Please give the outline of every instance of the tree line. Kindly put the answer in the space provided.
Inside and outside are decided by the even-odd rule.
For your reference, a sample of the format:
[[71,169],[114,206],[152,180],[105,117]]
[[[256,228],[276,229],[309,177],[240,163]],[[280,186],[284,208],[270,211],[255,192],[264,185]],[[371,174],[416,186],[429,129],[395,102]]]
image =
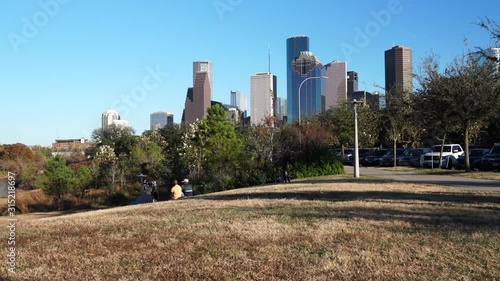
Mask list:
[[[137,137],[133,129],[113,126],[92,131],[92,140],[96,145],[86,150],[84,154],[73,153],[71,157],[52,156],[50,149],[40,147],[28,148],[22,144],[0,145],[0,168],[19,174],[17,184],[26,189],[40,187],[47,193],[59,198],[68,192],[81,197],[88,188],[102,188],[109,194],[113,194],[117,186],[124,187],[137,185],[139,173],[168,184],[173,179],[189,178],[194,183],[195,191],[199,193],[213,192],[276,181],[286,171],[297,178],[342,173],[344,168],[334,148],[352,147],[354,142],[354,109],[349,102],[329,109],[299,124],[285,124],[270,116],[256,126],[234,123],[227,118],[226,112],[219,104],[208,109],[208,117],[188,125],[169,125],[157,131],[146,131]],[[500,99],[499,60],[487,49],[478,48],[457,56],[453,62],[443,66],[438,55],[432,54],[422,60],[419,74],[415,75],[419,86],[412,92],[386,92],[386,108],[378,110],[371,108],[367,105],[359,107],[358,116],[359,145],[363,147],[429,146],[436,143],[458,142],[464,145],[466,156],[466,170],[471,170],[467,152],[471,146],[487,146],[500,140]],[[487,18],[478,24],[489,31],[497,43],[500,38],[498,25]]]

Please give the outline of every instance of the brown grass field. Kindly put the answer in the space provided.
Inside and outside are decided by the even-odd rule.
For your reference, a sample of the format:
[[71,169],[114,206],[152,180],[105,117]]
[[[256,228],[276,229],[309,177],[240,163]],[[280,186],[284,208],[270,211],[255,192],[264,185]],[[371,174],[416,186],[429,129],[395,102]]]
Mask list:
[[182,200],[109,209],[49,218],[19,220],[16,232],[17,267],[15,275],[7,272],[7,231],[5,225],[1,227],[2,247],[0,254],[5,259],[0,268],[0,280],[496,280],[500,279],[500,194],[447,188],[428,185],[404,184],[364,178],[356,182],[344,175],[310,179],[284,184],[234,190]]

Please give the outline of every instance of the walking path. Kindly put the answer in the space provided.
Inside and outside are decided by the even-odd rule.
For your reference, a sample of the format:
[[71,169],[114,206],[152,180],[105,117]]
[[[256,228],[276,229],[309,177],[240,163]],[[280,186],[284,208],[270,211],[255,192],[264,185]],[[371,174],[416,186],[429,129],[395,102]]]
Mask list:
[[[360,175],[369,176],[405,182],[439,185],[460,188],[465,188],[477,190],[500,192],[500,181],[492,180],[476,179],[454,176],[423,174],[408,172],[383,170],[383,169],[371,167],[360,167]],[[353,174],[353,166],[344,166],[345,173]]]

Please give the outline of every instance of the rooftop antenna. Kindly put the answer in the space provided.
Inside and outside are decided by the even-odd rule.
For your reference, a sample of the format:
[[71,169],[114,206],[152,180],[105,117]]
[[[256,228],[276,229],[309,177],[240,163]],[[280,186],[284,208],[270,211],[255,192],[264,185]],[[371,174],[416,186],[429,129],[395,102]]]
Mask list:
[[270,63],[271,59],[270,52],[270,43],[268,43],[268,73],[271,73]]

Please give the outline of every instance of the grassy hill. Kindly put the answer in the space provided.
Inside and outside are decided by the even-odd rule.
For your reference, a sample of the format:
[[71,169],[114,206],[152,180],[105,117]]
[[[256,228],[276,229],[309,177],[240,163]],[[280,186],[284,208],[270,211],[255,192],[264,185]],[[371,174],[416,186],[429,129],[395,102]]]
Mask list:
[[[370,280],[496,280],[500,278],[500,194],[363,179],[355,181],[345,176],[331,176],[292,182],[288,184],[272,185],[228,191],[175,202],[166,202],[117,208],[58,217],[19,221],[17,231],[18,267],[15,275],[7,275],[6,263],[2,263],[0,275],[15,280]],[[4,245],[1,253],[4,258],[8,251]],[[6,237],[6,231],[3,226],[1,236]]]

